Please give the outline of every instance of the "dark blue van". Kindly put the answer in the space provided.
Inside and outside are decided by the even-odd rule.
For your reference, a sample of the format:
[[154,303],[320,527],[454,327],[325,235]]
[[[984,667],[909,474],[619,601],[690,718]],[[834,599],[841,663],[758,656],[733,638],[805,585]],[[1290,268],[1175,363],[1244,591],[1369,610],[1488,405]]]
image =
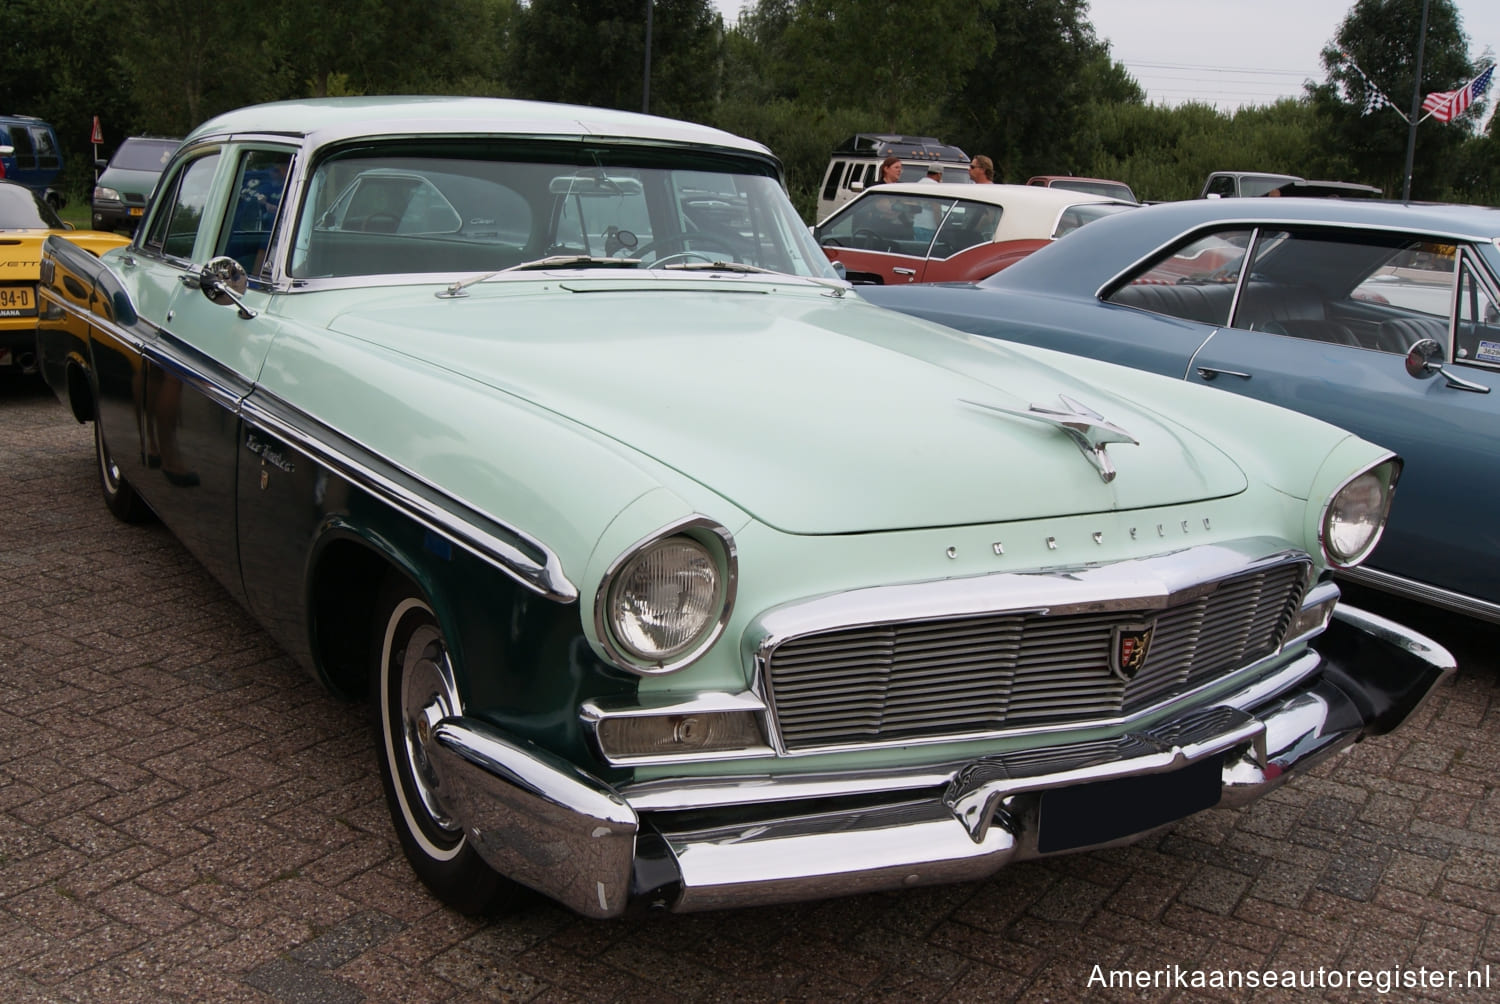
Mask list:
[[0,177],[23,184],[57,208],[62,204],[61,194],[52,190],[53,181],[62,170],[63,160],[55,132],[50,124],[36,117],[24,115],[0,115]]

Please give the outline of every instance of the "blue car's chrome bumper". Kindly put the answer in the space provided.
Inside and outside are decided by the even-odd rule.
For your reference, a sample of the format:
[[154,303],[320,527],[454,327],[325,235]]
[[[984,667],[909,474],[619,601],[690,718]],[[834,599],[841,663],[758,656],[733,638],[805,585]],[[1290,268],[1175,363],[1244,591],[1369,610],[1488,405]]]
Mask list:
[[1120,739],[912,770],[776,778],[764,776],[649,782],[618,791],[560,759],[470,718],[447,719],[437,726],[435,759],[443,802],[464,824],[473,846],[498,871],[591,917],[617,916],[634,900],[683,911],[736,907],[982,878],[1011,861],[1125,842],[1205,807],[1246,804],[1330,753],[1398,726],[1455,667],[1451,654],[1430,640],[1383,618],[1341,605],[1314,649],[1273,677],[1205,708]]

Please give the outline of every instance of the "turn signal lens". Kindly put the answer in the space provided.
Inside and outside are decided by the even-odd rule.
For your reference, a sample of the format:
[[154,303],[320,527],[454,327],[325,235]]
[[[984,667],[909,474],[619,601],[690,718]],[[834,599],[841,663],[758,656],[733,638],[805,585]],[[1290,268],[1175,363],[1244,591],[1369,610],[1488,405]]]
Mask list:
[[765,746],[754,714],[746,712],[706,712],[694,714],[607,718],[599,722],[597,732],[600,747],[607,757],[618,758],[738,751]]

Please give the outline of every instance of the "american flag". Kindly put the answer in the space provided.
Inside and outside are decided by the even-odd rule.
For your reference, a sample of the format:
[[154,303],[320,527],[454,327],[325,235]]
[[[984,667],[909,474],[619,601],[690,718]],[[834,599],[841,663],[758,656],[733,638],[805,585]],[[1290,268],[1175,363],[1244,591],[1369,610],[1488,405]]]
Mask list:
[[1429,93],[1424,99],[1423,108],[1435,119],[1445,122],[1451,121],[1468,109],[1473,102],[1481,98],[1490,85],[1495,66],[1493,64],[1462,88],[1455,91]]

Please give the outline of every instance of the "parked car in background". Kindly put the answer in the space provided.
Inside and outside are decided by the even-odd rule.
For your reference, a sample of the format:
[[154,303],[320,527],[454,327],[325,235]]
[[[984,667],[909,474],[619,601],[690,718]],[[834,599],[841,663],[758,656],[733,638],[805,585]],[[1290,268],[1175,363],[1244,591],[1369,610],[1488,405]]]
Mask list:
[[1199,198],[1230,198],[1263,196],[1287,183],[1302,180],[1292,175],[1258,172],[1221,171],[1212,173],[1207,177]]
[[1129,202],[1137,202],[1138,200],[1130,187],[1123,182],[1113,180],[1079,177],[1068,175],[1046,175],[1029,178],[1026,184],[1034,186],[1057,188],[1098,195]]
[[1382,543],[1365,565],[1342,573],[1354,581],[1500,623],[1500,535],[1494,534],[1494,501],[1500,494],[1500,270],[1500,209],[1285,198],[1180,203],[1142,208],[1123,221],[1105,220],[977,287],[868,293],[875,302],[971,332],[1126,364],[1304,411],[1394,449],[1405,459],[1399,500]]
[[51,185],[63,168],[61,149],[52,126],[38,117],[26,115],[0,115],[0,179],[24,185],[46,201],[54,210],[62,207],[67,199]]
[[1118,367],[971,338],[870,306],[837,279],[784,192],[780,163],[761,145],[710,128],[612,110],[487,99],[363,98],[290,102],[240,109],[199,126],[174,156],[131,246],[96,257],[50,239],[39,341],[44,375],[78,420],[92,421],[102,499],[122,519],[158,516],[303,666],[336,691],[370,700],[390,817],[413,870],[449,905],[478,911],[528,885],[591,917],[616,916],[632,903],[688,911],[971,879],[1021,859],[1122,842],[1213,804],[1244,804],[1362,737],[1392,729],[1452,667],[1451,655],[1418,634],[1341,604],[1330,570],[1357,565],[1379,539],[1400,464],[1387,450],[1306,416]]
[[108,231],[122,229],[132,232],[143,215],[146,204],[163,169],[181,142],[179,138],[131,137],[124,140],[110,158],[97,160],[97,165],[102,171],[96,181],[92,196],[92,222],[95,229]]
[[1214,172],[1206,181],[1200,197],[1207,198],[1278,196],[1339,198],[1382,198],[1384,194],[1379,187],[1349,182],[1309,180],[1289,175],[1252,172]]
[[54,210],[29,188],[12,181],[0,181],[0,370],[15,369],[32,372],[36,367],[36,330],[39,313],[38,284],[43,243],[48,236],[57,235],[90,254],[98,254],[127,242],[113,235],[77,230],[58,218]]
[[829,259],[842,265],[850,282],[880,284],[974,280],[989,276],[1090,221],[1135,207],[1135,203],[1066,190],[1014,185],[900,183],[868,189],[817,226],[813,233]]
[[817,206],[817,219],[823,219],[861,192],[877,183],[880,164],[886,157],[895,156],[902,159],[902,182],[919,182],[935,167],[941,172],[943,183],[972,183],[968,171],[970,160],[963,150],[930,137],[875,133],[861,133],[844,140],[833,152],[826,170]]
[[1266,193],[1267,196],[1377,199],[1384,197],[1383,190],[1375,186],[1348,182],[1307,180],[1297,179],[1283,184]]

